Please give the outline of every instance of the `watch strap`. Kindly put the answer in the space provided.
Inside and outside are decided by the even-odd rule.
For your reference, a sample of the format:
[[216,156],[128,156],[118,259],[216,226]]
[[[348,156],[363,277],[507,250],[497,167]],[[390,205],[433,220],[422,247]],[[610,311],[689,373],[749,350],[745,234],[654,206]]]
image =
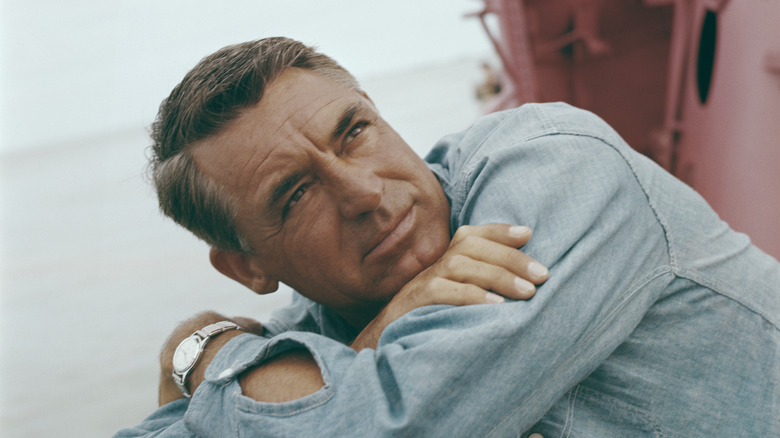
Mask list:
[[191,335],[183,340],[180,345],[189,339],[195,337],[199,339],[198,346],[198,350],[195,358],[188,368],[181,372],[173,371],[172,376],[175,383],[186,397],[192,397],[188,387],[187,380],[192,370],[198,363],[208,341],[213,337],[223,332],[230,330],[242,330],[241,326],[229,321],[221,321],[208,325],[201,329],[196,331]]
[[215,323],[211,324],[193,333],[193,334],[201,337],[204,341],[203,346],[207,340],[216,335],[225,331],[236,329],[241,329],[241,327],[234,323],[229,321],[222,321]]

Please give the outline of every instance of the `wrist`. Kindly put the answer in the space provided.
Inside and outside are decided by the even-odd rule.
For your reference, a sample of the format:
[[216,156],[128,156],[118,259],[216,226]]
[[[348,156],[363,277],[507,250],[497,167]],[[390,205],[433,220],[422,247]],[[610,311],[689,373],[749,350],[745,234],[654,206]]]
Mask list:
[[224,332],[241,330],[240,326],[231,321],[223,320],[203,326],[178,343],[172,357],[172,377],[173,381],[185,396],[189,397],[195,389],[190,387],[191,376],[197,372],[201,374],[215,354],[210,353],[217,351],[221,345],[214,345],[214,340],[218,339]]
[[208,367],[223,346],[229,342],[233,338],[245,333],[243,330],[230,330],[214,336],[208,344],[207,343],[200,359],[191,371],[188,381],[188,387],[190,394],[194,393],[197,388],[205,379],[205,373]]

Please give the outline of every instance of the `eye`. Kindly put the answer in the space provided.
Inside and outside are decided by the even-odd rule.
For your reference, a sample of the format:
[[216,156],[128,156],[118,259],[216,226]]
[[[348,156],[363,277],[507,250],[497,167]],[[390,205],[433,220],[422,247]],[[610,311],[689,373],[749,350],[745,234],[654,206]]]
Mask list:
[[283,218],[287,216],[289,212],[302,198],[308,189],[310,183],[306,183],[299,186],[291,195],[284,207],[282,213]]
[[369,123],[365,121],[362,121],[355,124],[350,130],[347,134],[345,138],[345,143],[349,143],[362,133],[365,128]]

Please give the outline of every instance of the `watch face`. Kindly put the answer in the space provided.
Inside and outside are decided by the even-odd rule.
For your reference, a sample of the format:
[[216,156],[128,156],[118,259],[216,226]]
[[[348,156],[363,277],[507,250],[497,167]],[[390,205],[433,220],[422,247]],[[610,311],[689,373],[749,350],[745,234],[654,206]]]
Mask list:
[[180,343],[175,352],[173,358],[173,367],[175,372],[183,372],[193,365],[198,355],[200,340],[195,337],[189,337]]

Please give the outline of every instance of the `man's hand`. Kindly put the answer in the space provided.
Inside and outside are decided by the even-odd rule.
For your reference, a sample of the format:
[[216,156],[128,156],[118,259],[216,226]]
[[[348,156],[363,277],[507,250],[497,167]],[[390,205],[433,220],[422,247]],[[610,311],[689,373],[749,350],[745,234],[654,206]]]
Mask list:
[[375,348],[383,330],[392,322],[413,309],[427,305],[438,304],[463,305],[501,303],[505,298],[516,299],[530,299],[535,293],[535,284],[540,284],[547,280],[548,272],[546,268],[517,249],[529,241],[533,232],[527,227],[498,224],[475,226],[463,226],[457,230],[445,254],[434,264],[419,274],[406,285],[365,328],[352,343],[352,348],[358,351],[364,348]]
[[165,342],[160,357],[160,366],[161,370],[158,402],[161,406],[184,396],[173,380],[172,375],[173,367],[172,360],[175,351],[180,342],[196,331],[201,329],[210,324],[225,320],[233,322],[242,327],[243,331],[233,330],[218,334],[208,342],[202,356],[188,377],[188,388],[192,394],[204,378],[205,371],[209,364],[221,347],[227,343],[230,339],[244,332],[249,332],[262,335],[263,331],[262,325],[253,319],[241,317],[227,318],[215,312],[208,311],[199,314],[185,321],[178,326]]

